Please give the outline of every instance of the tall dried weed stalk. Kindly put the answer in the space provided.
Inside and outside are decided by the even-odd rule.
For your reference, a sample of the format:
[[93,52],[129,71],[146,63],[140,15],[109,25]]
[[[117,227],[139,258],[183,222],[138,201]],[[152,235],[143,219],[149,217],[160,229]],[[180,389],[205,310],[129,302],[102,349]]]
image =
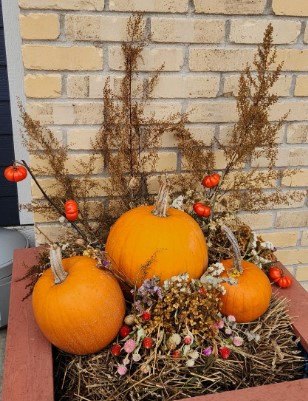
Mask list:
[[[214,167],[212,158],[204,156],[204,143],[195,139],[186,127],[187,117],[186,113],[175,113],[163,118],[157,118],[154,113],[149,112],[154,89],[158,82],[159,76],[164,67],[163,65],[151,75],[141,77],[138,68],[143,61],[142,54],[143,49],[150,41],[150,35],[146,34],[145,21],[141,13],[130,17],[127,27],[127,40],[121,44],[124,61],[124,74],[121,80],[119,93],[112,89],[108,78],[103,92],[104,110],[104,119],[101,127],[92,144],[92,154],[88,162],[79,159],[74,165],[76,173],[70,175],[65,165],[69,158],[69,148],[58,141],[52,131],[42,126],[39,121],[34,121],[20,104],[21,117],[24,128],[24,143],[30,153],[43,163],[31,167],[35,176],[52,177],[56,181],[47,191],[51,189],[54,195],[49,197],[62,210],[66,200],[73,199],[78,202],[80,209],[78,224],[90,242],[104,240],[113,221],[127,210],[138,205],[154,202],[149,190],[149,177],[156,173],[156,167],[161,139],[164,133],[173,133],[179,144],[179,148],[186,160],[190,170],[197,178],[196,182],[200,181],[205,170]],[[30,207],[33,211],[47,216],[51,220],[60,217],[50,203],[42,200],[34,200]],[[95,178],[95,165],[101,160],[101,176],[107,178],[102,185]],[[186,189],[191,181],[186,177]],[[101,194],[105,195],[102,199]]]
[[188,116],[184,113],[175,113],[163,118],[157,117],[150,111],[153,92],[158,82],[160,73],[164,69],[164,64],[151,75],[141,80],[138,70],[143,62],[142,53],[143,49],[151,40],[150,34],[146,34],[144,27],[144,18],[140,13],[130,18],[127,28],[128,41],[122,44],[122,48],[125,70],[121,83],[119,96],[111,90],[109,79],[104,87],[104,121],[93,145],[94,149],[102,155],[105,170],[110,177],[110,182],[103,188],[108,195],[109,200],[116,200],[112,206],[118,205],[116,216],[133,207],[153,202],[149,189],[149,177],[157,172],[156,167],[159,149],[163,134],[173,134],[178,141],[179,148],[193,171],[198,172],[200,180],[205,168],[208,167],[209,159],[204,157],[203,152],[204,144],[194,139],[186,126]]
[[[194,139],[187,126],[189,116],[185,113],[175,113],[159,119],[151,111],[152,95],[159,78],[163,65],[152,74],[139,72],[140,66],[143,62],[142,54],[144,47],[150,43],[151,37],[146,32],[146,22],[142,14],[136,14],[130,18],[127,27],[127,40],[122,43],[124,70],[119,90],[112,89],[108,78],[103,92],[104,110],[104,120],[92,144],[93,149],[88,162],[80,158],[75,164],[75,173],[70,175],[66,167],[70,154],[68,147],[58,140],[53,132],[36,121],[20,106],[21,116],[24,129],[23,141],[30,153],[35,155],[39,162],[31,169],[36,176],[53,178],[50,198],[62,210],[66,200],[73,199],[78,202],[80,213],[76,223],[89,242],[103,242],[112,223],[125,211],[138,205],[153,202],[153,194],[149,187],[150,177],[158,175],[157,168],[158,153],[163,134],[174,135],[178,143],[179,157],[186,162],[185,171],[178,171],[168,176],[173,198],[179,193],[195,192],[203,176],[215,169],[214,149],[222,149],[226,159],[226,167],[222,172],[222,178],[219,186],[215,188],[205,200],[215,213],[226,210],[234,212],[241,210],[256,211],[263,207],[289,201],[298,197],[297,192],[284,194],[277,184],[282,177],[293,172],[276,169],[277,145],[276,137],[285,120],[286,115],[276,122],[269,122],[269,108],[279,100],[271,91],[281,72],[281,64],[274,68],[276,53],[272,43],[273,27],[269,25],[253,62],[255,74],[248,65],[241,74],[237,99],[238,121],[234,126],[228,141],[223,143],[217,139],[210,148],[201,141]],[[34,212],[48,216],[49,220],[55,220],[60,216],[47,200],[33,200],[31,207]],[[266,168],[252,167],[252,163],[262,156],[269,162]],[[99,161],[102,167],[99,176],[105,178],[101,185],[95,167]]]
[[241,73],[239,81],[239,91],[236,97],[238,117],[238,121],[233,127],[226,143],[216,138],[215,142],[218,149],[222,150],[226,161],[226,167],[222,170],[220,183],[209,195],[205,200],[212,208],[212,217],[222,212],[235,213],[243,211],[257,212],[265,208],[271,208],[281,204],[287,205],[294,201],[301,199],[303,195],[295,191],[284,192],[281,187],[281,178],[295,174],[295,170],[275,167],[278,153],[278,135],[287,117],[288,113],[284,115],[277,121],[270,121],[269,113],[271,108],[278,100],[278,96],[274,94],[272,90],[280,75],[283,63],[276,65],[276,49],[273,45],[273,26],[269,24],[264,34],[263,42],[259,46],[253,61],[253,67],[247,65]]

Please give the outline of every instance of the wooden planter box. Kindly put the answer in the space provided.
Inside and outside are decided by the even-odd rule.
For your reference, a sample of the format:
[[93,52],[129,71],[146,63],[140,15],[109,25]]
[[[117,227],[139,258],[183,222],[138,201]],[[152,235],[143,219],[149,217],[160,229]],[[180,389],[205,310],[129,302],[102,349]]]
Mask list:
[[[39,248],[15,250],[14,257],[9,318],[6,346],[6,351],[4,371],[2,401],[54,401],[53,386],[53,369],[51,344],[43,337],[34,320],[30,298],[22,302],[22,298],[26,295],[25,281],[16,282],[16,280],[24,275],[27,267],[35,263],[39,252]],[[211,395],[193,397],[185,400],[204,401],[229,401],[233,400],[242,401],[263,401],[267,399],[274,401],[286,400],[291,401],[303,401],[307,399],[308,389],[308,379],[301,379],[292,381],[232,391]],[[290,315],[296,317],[293,327],[295,335],[300,337],[302,346],[308,351],[308,316],[307,312],[308,300],[308,294],[294,278],[293,285],[288,289],[281,290],[282,296],[291,299]]]

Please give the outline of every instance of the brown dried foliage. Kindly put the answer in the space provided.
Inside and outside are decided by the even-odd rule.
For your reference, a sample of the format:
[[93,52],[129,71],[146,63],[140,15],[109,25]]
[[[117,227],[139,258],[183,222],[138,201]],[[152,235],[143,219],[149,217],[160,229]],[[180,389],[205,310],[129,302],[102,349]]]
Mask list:
[[[269,120],[269,110],[278,100],[278,96],[272,93],[273,86],[277,81],[281,73],[282,63],[275,67],[276,55],[276,49],[273,45],[273,28],[270,23],[265,31],[262,44],[259,46],[253,62],[254,74],[251,67],[247,65],[240,75],[239,84],[239,92],[237,98],[238,121],[233,128],[227,143],[223,143],[215,139],[219,149],[223,150],[227,165],[223,171],[220,184],[216,189],[212,197],[212,208],[218,203],[224,208],[234,212],[242,210],[256,212],[266,207],[270,208],[280,204],[286,204],[301,199],[302,195],[295,191],[286,193],[281,190],[280,183],[281,179],[294,174],[296,170],[288,169],[276,169],[276,162],[278,150],[277,136],[287,117],[287,113],[274,123]],[[261,157],[267,161],[267,167],[259,166],[257,160]]]
[[[151,75],[147,74],[144,79],[139,79],[138,63],[143,63],[142,51],[150,41],[150,35],[146,34],[145,23],[142,13],[130,17],[127,27],[128,40],[121,45],[124,58],[124,75],[121,81],[119,94],[112,90],[108,79],[104,89],[103,97],[104,103],[104,121],[92,145],[93,149],[89,161],[85,162],[81,158],[74,164],[75,174],[69,174],[66,165],[71,151],[57,139],[53,132],[36,121],[20,106],[21,117],[25,132],[23,136],[24,143],[31,154],[35,154],[42,164],[31,168],[34,176],[51,177],[56,181],[51,199],[62,210],[66,200],[71,199],[78,201],[80,211],[77,224],[91,243],[105,239],[111,225],[120,215],[132,207],[153,202],[153,197],[148,190],[148,178],[155,172],[161,138],[164,133],[173,133],[179,142],[179,148],[186,160],[189,169],[200,181],[206,166],[213,169],[213,159],[203,157],[204,144],[194,139],[186,126],[188,116],[184,113],[174,113],[164,118],[159,119],[153,113],[149,115],[146,111],[152,100],[151,96],[163,69],[163,65]],[[43,200],[34,200],[32,204],[26,206],[35,212],[45,215],[50,220],[60,217],[50,203]],[[99,184],[93,179],[95,175],[95,162],[102,159],[102,176],[109,179],[106,184]],[[91,213],[90,193],[98,195],[91,199],[96,201],[95,211]],[[192,180],[186,178],[186,189],[190,188]],[[105,198],[100,197],[102,193],[108,194]],[[184,181],[179,178],[182,186]],[[52,188],[46,188],[47,192]]]
[[[57,183],[53,188],[52,201],[62,210],[66,200],[73,199],[78,202],[80,213],[76,223],[91,243],[104,241],[111,225],[121,214],[132,207],[153,202],[153,195],[149,190],[149,177],[158,174],[156,166],[161,139],[164,133],[173,134],[177,141],[180,161],[185,161],[186,168],[169,175],[172,197],[179,193],[185,193],[189,190],[195,191],[204,175],[212,173],[215,167],[214,147],[221,149],[228,163],[223,171],[220,184],[205,195],[205,203],[209,204],[214,212],[212,217],[226,211],[235,213],[241,210],[255,211],[283,203],[287,204],[300,198],[302,194],[298,192],[283,192],[279,186],[282,177],[292,175],[294,171],[274,168],[277,155],[276,137],[287,115],[275,122],[269,122],[269,108],[279,100],[271,91],[281,72],[281,64],[273,69],[277,53],[272,44],[272,25],[268,26],[253,63],[256,73],[252,73],[252,67],[247,66],[241,74],[237,99],[238,121],[233,128],[227,144],[218,140],[208,149],[202,141],[195,139],[187,127],[188,117],[186,113],[175,113],[161,119],[148,112],[153,98],[153,93],[164,65],[151,74],[139,71],[139,65],[143,62],[142,53],[145,46],[150,43],[150,35],[146,33],[146,22],[140,13],[131,17],[127,26],[127,41],[123,42],[124,72],[119,91],[112,90],[109,79],[104,88],[104,121],[92,145],[93,149],[89,161],[85,162],[80,158],[75,164],[75,174],[69,174],[66,165],[71,153],[67,146],[58,141],[53,132],[36,121],[20,106],[22,122],[25,129],[23,140],[30,153],[34,153],[44,164],[32,168],[34,175],[42,177],[53,177]],[[59,217],[50,204],[43,200],[34,200],[31,206],[34,211],[48,216],[49,220]],[[100,176],[106,178],[106,184],[100,184],[93,178],[98,177],[94,165],[101,159],[102,171]],[[267,168],[251,166],[261,155],[269,162]],[[201,200],[204,195],[196,194],[194,201]],[[102,198],[102,192],[108,195]]]
[[110,178],[110,184],[103,186],[110,199],[116,199],[117,203],[112,203],[112,207],[118,206],[118,210],[112,213],[117,216],[130,208],[143,204],[153,203],[153,198],[148,191],[148,177],[155,172],[161,138],[164,133],[173,133],[178,141],[180,150],[187,161],[189,169],[199,174],[201,180],[207,160],[203,155],[204,144],[200,141],[195,140],[192,135],[186,127],[187,117],[186,113],[174,113],[164,118],[157,118],[153,112],[148,117],[146,110],[152,101],[151,97],[159,79],[160,74],[164,67],[163,65],[151,75],[142,80],[137,80],[140,74],[139,70],[139,63],[143,63],[142,52],[151,39],[145,32],[143,14],[137,14],[130,18],[127,28],[128,41],[122,44],[122,51],[124,58],[125,72],[120,85],[120,96],[111,90],[109,81],[105,84],[104,93],[104,121],[92,147],[103,156],[104,162],[104,168]]
[[[78,225],[90,242],[102,237],[102,228],[98,223],[103,220],[103,206],[97,205],[95,225],[91,220],[90,215],[90,210],[91,204],[87,201],[90,191],[99,191],[99,186],[93,179],[95,154],[91,156],[88,162],[79,159],[74,165],[76,172],[74,175],[68,173],[66,166],[69,156],[69,152],[68,147],[58,140],[53,132],[49,129],[42,126],[40,122],[32,119],[19,102],[20,113],[24,130],[22,134],[23,143],[30,153],[35,156],[38,161],[35,166],[31,166],[32,173],[37,177],[51,177],[57,182],[50,187],[45,188],[46,192],[50,192],[51,188],[54,195],[49,195],[50,199],[59,209],[64,210],[64,204],[67,200],[72,199],[78,201],[79,211]],[[47,216],[49,220],[55,219],[59,217],[57,212],[51,203],[38,199],[34,199],[31,205],[24,205],[34,212]]]

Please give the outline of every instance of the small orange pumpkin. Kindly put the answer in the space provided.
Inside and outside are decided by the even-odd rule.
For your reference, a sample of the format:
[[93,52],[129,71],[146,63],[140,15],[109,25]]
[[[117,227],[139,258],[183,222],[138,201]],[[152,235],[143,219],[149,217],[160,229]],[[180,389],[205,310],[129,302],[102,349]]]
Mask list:
[[188,273],[191,278],[199,278],[206,269],[208,261],[208,254],[205,239],[201,229],[194,219],[185,212],[172,208],[168,208],[168,185],[163,184],[159,192],[156,206],[141,206],[130,210],[122,215],[111,228],[106,244],[106,251],[109,256],[115,270],[132,285],[140,286],[145,278],[150,278],[154,275],[158,275],[162,281],[181,273]]
[[250,262],[242,260],[237,242],[235,237],[230,229],[223,225],[222,228],[231,242],[234,250],[234,260],[229,259],[221,261],[225,269],[220,277],[234,276],[237,280],[237,284],[222,283],[226,291],[222,298],[222,307],[221,311],[223,315],[234,315],[237,322],[242,323],[253,321],[262,315],[269,307],[272,291],[270,282],[266,274],[257,266]]
[[32,302],[35,319],[41,331],[53,345],[66,352],[79,355],[97,352],[109,344],[116,336],[122,324],[125,312],[125,303],[123,294],[117,281],[111,273],[98,269],[95,260],[85,256],[76,256],[62,260],[60,248],[54,245],[50,250],[51,268],[46,270],[35,285],[32,297]]

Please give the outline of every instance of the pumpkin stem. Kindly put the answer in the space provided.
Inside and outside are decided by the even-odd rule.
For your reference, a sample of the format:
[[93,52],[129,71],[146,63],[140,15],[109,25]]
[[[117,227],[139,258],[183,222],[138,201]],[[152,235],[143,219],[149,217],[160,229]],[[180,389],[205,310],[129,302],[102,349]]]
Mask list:
[[227,237],[231,244],[233,250],[234,256],[234,266],[239,273],[241,274],[243,273],[242,260],[240,249],[238,242],[235,236],[230,228],[223,224],[221,226],[222,231],[224,231]]
[[155,207],[152,212],[153,215],[160,217],[166,217],[168,216],[167,211],[169,204],[168,206],[169,186],[166,184],[168,183],[164,183],[160,186],[157,199],[155,206]]
[[54,281],[55,284],[59,284],[63,282],[66,278],[68,274],[64,269],[62,262],[62,256],[61,249],[57,244],[53,244],[50,248],[50,258],[51,268],[53,273]]

